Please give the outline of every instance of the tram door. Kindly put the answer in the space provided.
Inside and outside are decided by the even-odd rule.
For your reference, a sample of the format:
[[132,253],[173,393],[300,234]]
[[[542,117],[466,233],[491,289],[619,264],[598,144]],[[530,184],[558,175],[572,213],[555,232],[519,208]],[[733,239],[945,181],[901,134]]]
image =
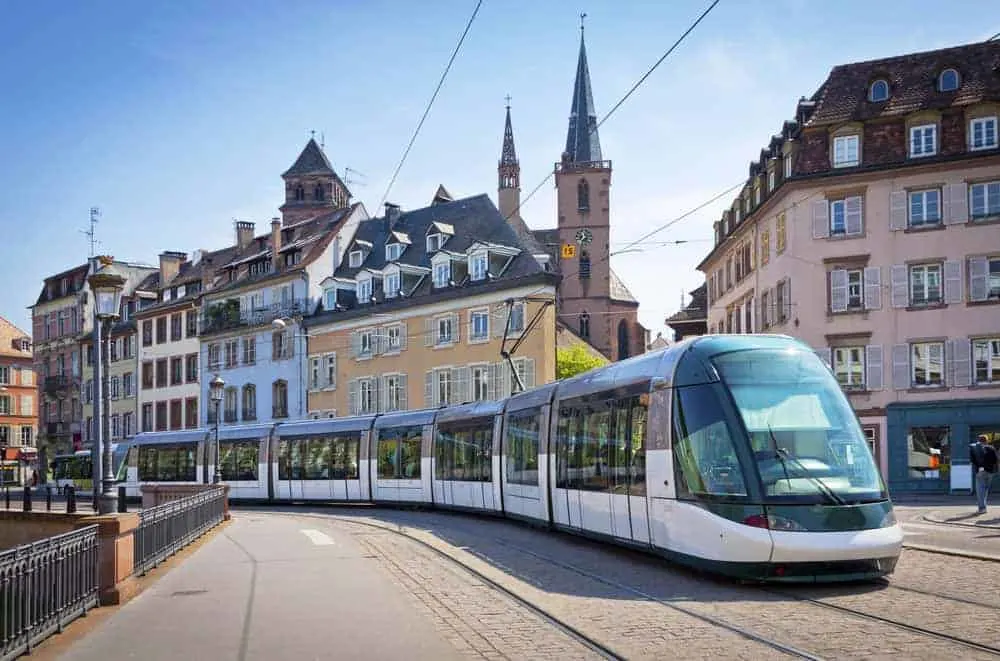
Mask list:
[[646,501],[649,541],[652,546],[662,548],[669,547],[672,520],[675,518],[673,511],[677,503],[674,480],[673,457],[670,443],[671,427],[670,413],[673,390],[669,388],[657,388],[654,380],[654,386],[648,396],[647,423],[645,433],[645,454],[643,468],[645,472],[647,497]]

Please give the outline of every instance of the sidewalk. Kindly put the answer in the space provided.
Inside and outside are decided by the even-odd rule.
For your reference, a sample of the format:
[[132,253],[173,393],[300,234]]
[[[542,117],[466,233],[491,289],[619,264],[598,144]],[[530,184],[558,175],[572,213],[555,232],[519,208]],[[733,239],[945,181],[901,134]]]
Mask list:
[[1000,529],[1000,492],[994,492],[991,496],[991,505],[986,513],[980,514],[976,512],[975,497],[971,495],[956,494],[952,495],[901,495],[893,498],[894,505],[907,510],[919,511],[922,519],[932,523],[964,526],[972,528],[993,529]]

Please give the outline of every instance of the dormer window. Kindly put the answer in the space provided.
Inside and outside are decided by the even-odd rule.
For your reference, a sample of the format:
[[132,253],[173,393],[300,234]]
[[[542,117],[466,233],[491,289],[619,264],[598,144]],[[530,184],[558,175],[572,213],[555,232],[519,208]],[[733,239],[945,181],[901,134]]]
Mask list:
[[386,261],[389,262],[395,261],[399,259],[403,251],[403,246],[399,243],[386,244],[385,250],[386,254]]
[[325,290],[323,294],[323,304],[324,310],[329,311],[336,309],[337,299],[337,291],[335,287],[330,288]]
[[451,270],[451,266],[450,261],[443,261],[434,265],[433,274],[433,282],[435,287],[440,288],[448,286],[450,280]]
[[485,279],[487,277],[488,269],[488,258],[487,253],[483,252],[472,254],[470,261],[470,273],[472,281],[477,281]]
[[834,136],[833,154],[833,165],[835,168],[856,166],[860,164],[859,153],[860,137],[856,134],[851,135]]
[[869,90],[869,100],[875,103],[885,101],[889,98],[889,86],[887,81],[880,79],[872,83]]
[[960,85],[960,78],[959,73],[954,69],[951,68],[943,70],[939,76],[938,83],[939,91],[944,92],[957,90]]
[[937,151],[937,128],[936,124],[926,124],[924,125],[914,126],[910,128],[910,157],[922,157],[934,155]]
[[359,268],[363,261],[363,252],[359,250],[355,250],[350,252],[349,257],[349,268]]
[[359,278],[357,281],[357,300],[359,304],[365,304],[371,302],[372,294],[372,282],[371,278],[368,277],[364,278]]
[[383,282],[383,288],[386,298],[393,298],[397,296],[400,290],[400,273],[397,271],[390,271],[385,274]]
[[430,234],[426,237],[426,252],[431,253],[438,251],[443,243],[442,239],[442,235],[438,233]]

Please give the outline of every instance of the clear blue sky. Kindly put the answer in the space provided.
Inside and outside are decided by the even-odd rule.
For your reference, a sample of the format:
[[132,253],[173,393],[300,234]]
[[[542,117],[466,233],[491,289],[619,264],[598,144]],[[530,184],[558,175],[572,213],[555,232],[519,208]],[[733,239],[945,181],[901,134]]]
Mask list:
[[[155,263],[160,251],[219,247],[233,240],[233,218],[255,221],[262,230],[282,202],[281,172],[290,165],[314,129],[325,136],[326,151],[340,173],[346,166],[367,175],[350,188],[372,213],[476,1],[334,0],[229,0],[156,2],[21,0],[4,3],[0,37],[0,221],[5,241],[0,270],[0,314],[30,331],[30,311],[45,276],[86,261],[88,208],[100,206],[100,251],[123,259]],[[810,96],[835,64],[983,40],[1000,30],[1000,21],[988,0],[933,3],[917,0],[814,2],[805,0],[724,0],[600,130],[604,156],[614,161],[612,200],[612,250],[736,183],[803,94]],[[589,61],[598,113],[602,117],[707,5],[707,0],[587,0],[582,4],[520,0],[486,0],[389,198],[407,209],[426,205],[440,182],[458,197],[487,192],[495,199],[496,165],[501,146],[504,96],[510,93],[524,195],[545,177],[563,149],[579,38],[577,14],[586,10]],[[614,258],[613,265],[641,302],[641,320],[656,333],[680,303],[680,293],[701,284],[695,267],[710,246],[711,226],[726,200],[663,233],[657,240],[693,240],[687,245],[656,246]],[[549,181],[522,211],[532,227],[555,226],[554,195]]]

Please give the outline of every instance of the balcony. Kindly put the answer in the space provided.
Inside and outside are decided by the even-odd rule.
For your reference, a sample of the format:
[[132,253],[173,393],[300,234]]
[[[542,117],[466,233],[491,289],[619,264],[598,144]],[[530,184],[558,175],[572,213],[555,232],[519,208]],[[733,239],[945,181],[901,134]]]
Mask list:
[[44,378],[43,388],[46,395],[54,396],[59,395],[64,393],[76,384],[76,379],[71,376],[49,376]]
[[259,308],[244,310],[240,309],[239,301],[235,299],[230,299],[223,302],[209,305],[201,316],[201,335],[205,335],[243,328],[267,325],[275,319],[307,314],[309,306],[306,299],[298,299]]

